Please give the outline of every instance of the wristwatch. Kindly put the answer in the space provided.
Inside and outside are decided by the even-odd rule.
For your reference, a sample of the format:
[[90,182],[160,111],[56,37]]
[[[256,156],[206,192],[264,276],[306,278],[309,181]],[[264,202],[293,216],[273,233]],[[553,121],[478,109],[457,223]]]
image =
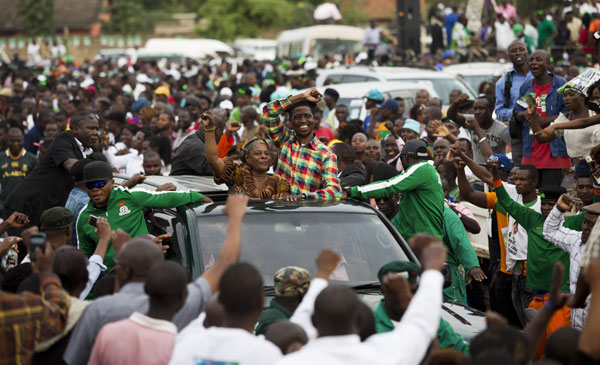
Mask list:
[[351,197],[351,187],[349,186],[346,187],[345,188],[344,186],[343,191],[346,192],[347,196],[350,197]]

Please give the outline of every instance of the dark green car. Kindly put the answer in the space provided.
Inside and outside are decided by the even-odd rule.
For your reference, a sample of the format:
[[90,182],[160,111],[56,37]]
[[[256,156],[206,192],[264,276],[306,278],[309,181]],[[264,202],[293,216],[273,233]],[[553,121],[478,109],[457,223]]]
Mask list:
[[[400,260],[417,261],[409,246],[383,214],[366,204],[351,200],[331,202],[250,201],[243,221],[241,261],[252,263],[262,274],[267,297],[273,297],[273,275],[280,268],[286,266],[299,266],[308,269],[313,275],[316,271],[315,258],[324,247],[342,254],[342,262],[332,276],[331,282],[351,286],[364,302],[374,308],[381,298],[377,273],[380,267],[389,261]],[[185,266],[191,277],[196,278],[214,264],[224,239],[227,225],[227,216],[222,213],[228,191],[226,187],[215,185],[209,177],[170,177],[150,176],[142,186],[151,190],[164,182],[172,182],[180,189],[193,189],[204,193],[213,199],[214,203],[183,206],[176,209],[153,209],[146,216],[150,232],[156,235],[168,232],[174,234],[166,258],[178,261]],[[472,308],[453,303],[444,303],[443,318],[451,324],[455,330],[468,340],[485,328],[484,314]]]

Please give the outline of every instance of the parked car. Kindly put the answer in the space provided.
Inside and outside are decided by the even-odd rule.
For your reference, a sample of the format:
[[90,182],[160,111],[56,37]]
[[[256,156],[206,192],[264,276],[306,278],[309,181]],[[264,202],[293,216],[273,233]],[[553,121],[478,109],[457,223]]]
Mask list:
[[455,64],[444,67],[444,72],[448,73],[463,79],[470,85],[473,90],[478,91],[481,83],[485,81],[492,82],[495,76],[500,76],[511,70],[513,66],[512,63],[484,62],[475,62],[471,63]]
[[278,57],[296,57],[297,55],[310,56],[317,59],[327,54],[342,55],[340,54],[353,55],[361,50],[364,30],[357,27],[342,25],[317,25],[313,26],[288,30],[283,31],[277,38],[277,53]]
[[[377,272],[382,265],[393,260],[418,261],[407,243],[389,221],[377,210],[364,203],[352,200],[308,202],[260,201],[254,200],[249,202],[242,229],[242,261],[251,263],[261,272],[268,303],[274,295],[273,282],[274,273],[283,266],[294,265],[306,268],[314,275],[316,271],[315,258],[322,249],[329,248],[339,252],[343,258],[341,266],[336,270],[332,283],[350,286],[365,303],[375,308],[381,298]],[[178,177],[149,176],[141,186],[153,190],[157,186],[166,182],[171,182],[180,187],[199,190],[212,198],[215,203],[186,205],[175,209],[151,209],[146,216],[149,231],[153,234],[173,233],[166,259],[176,260],[186,268],[191,278],[196,278],[214,264],[225,236],[227,225],[227,217],[223,212],[227,191],[225,185],[215,185],[211,177],[182,176]],[[456,303],[444,302],[442,316],[468,341],[486,327],[484,313]],[[116,177],[118,183],[124,178]]]
[[152,38],[148,39],[144,47],[138,50],[137,54],[139,59],[159,59],[163,58],[172,59],[183,59],[188,58],[197,60],[206,58],[208,56],[216,57],[221,56],[233,56],[234,52],[232,48],[219,40],[209,39],[161,38]]
[[391,82],[362,82],[343,84],[339,84],[317,87],[322,94],[326,88],[333,88],[341,95],[337,103],[347,105],[349,112],[349,119],[354,119],[358,118],[363,120],[369,114],[364,106],[365,102],[365,97],[370,89],[377,89],[383,93],[385,99],[399,97],[403,97],[405,104],[405,108],[404,117],[408,117],[408,113],[410,109],[415,103],[416,92],[423,89],[428,91],[431,97],[440,97],[430,82],[411,80],[413,81]]
[[277,44],[276,40],[262,39],[244,39],[240,38],[235,40],[232,46],[236,52],[236,56],[241,59],[248,58],[260,61],[268,60],[269,61],[276,58],[276,50]]
[[404,67],[377,67],[355,66],[348,66],[321,70],[316,80],[316,86],[324,86],[327,80],[335,84],[339,84],[374,81],[422,81],[429,82],[445,106],[449,106],[449,95],[452,90],[458,89],[474,98],[476,93],[467,83],[448,73],[424,69]]

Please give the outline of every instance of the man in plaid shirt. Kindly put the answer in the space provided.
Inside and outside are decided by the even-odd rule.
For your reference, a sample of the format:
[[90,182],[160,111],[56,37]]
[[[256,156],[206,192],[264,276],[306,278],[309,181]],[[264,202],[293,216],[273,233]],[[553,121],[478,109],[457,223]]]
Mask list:
[[[338,174],[336,155],[317,139],[313,132],[314,122],[312,110],[322,96],[314,87],[308,91],[285,98],[276,100],[266,105],[263,110],[263,118],[270,137],[279,151],[279,157],[276,172],[289,181],[293,195],[290,200],[297,200],[340,199],[342,194]],[[289,114],[291,130],[287,128],[281,120],[280,115],[285,112]]]

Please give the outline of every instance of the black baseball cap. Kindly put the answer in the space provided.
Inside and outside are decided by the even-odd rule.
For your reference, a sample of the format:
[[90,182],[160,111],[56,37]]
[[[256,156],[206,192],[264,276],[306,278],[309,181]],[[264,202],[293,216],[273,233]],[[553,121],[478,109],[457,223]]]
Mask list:
[[74,217],[74,213],[63,207],[57,206],[44,210],[40,218],[41,227],[45,230],[57,230],[66,228],[72,225]]
[[427,158],[429,155],[426,143],[420,140],[415,139],[407,141],[400,154],[416,157]]
[[540,197],[543,199],[547,199],[558,200],[561,195],[567,193],[567,191],[564,187],[557,185],[551,185],[549,186],[542,187],[539,189],[540,193]]
[[113,172],[111,167],[108,163],[101,161],[95,161],[88,164],[84,167],[84,178],[83,182],[105,181],[113,178]]

